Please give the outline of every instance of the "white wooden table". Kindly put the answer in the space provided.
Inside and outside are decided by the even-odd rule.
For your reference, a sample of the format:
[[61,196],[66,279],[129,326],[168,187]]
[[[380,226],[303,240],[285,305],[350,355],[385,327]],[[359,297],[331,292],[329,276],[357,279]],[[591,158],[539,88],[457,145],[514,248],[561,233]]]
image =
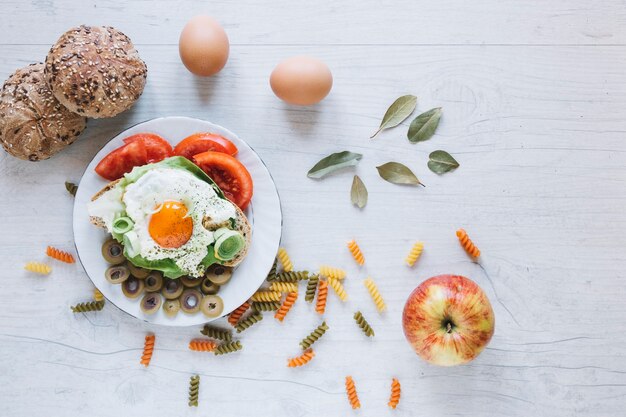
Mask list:
[[[0,255],[3,265],[0,289],[0,414],[10,416],[152,416],[156,415],[287,416],[351,415],[343,385],[345,374],[354,376],[363,406],[359,415],[470,416],[623,416],[626,399],[626,265],[622,251],[626,245],[626,11],[624,1],[461,0],[384,2],[367,0],[300,2],[291,0],[185,1],[2,0],[0,7],[0,78],[4,79],[17,68],[42,59],[59,34],[79,23],[117,26],[133,39],[150,70],[145,94],[132,110],[110,120],[91,121],[81,140],[53,159],[35,164],[0,155]],[[285,359],[298,353],[298,342],[320,320],[302,300],[282,325],[270,318],[243,334],[244,351],[219,358],[189,352],[186,343],[198,334],[198,328],[156,328],[135,320],[108,304],[100,314],[72,315],[68,306],[90,297],[92,286],[80,266],[57,266],[47,279],[23,272],[25,261],[42,259],[46,244],[72,249],[71,198],[64,190],[64,180],[77,181],[89,160],[114,134],[139,121],[168,114],[205,118],[234,130],[257,150],[275,177],[284,210],[284,244],[298,268],[316,269],[321,262],[347,268],[350,301],[343,305],[331,296],[326,317],[332,329],[316,347],[317,356],[309,366],[297,370],[285,368]],[[441,273],[462,273],[476,280],[491,298],[497,317],[496,333],[488,349],[470,365],[449,369],[430,366],[418,359],[403,339],[400,317],[407,294],[426,277]],[[325,60],[334,72],[335,86],[327,100],[313,108],[292,108],[275,99],[268,85],[269,72],[280,59],[295,54],[313,54]],[[231,40],[231,57],[224,71],[212,79],[194,79],[179,62],[177,40],[183,25],[193,15],[205,12],[221,20]],[[435,138],[414,146],[405,139],[406,125],[369,140],[389,102],[407,92],[419,95],[418,111],[442,105],[445,115]],[[324,155],[346,149],[365,154],[357,172],[369,188],[370,204],[361,212],[349,204],[350,170],[321,181],[308,180],[305,171]],[[427,188],[402,188],[380,180],[374,167],[392,159],[411,166]],[[445,148],[462,164],[456,172],[439,177],[425,168],[429,152]],[[470,262],[457,243],[454,231],[464,225],[483,251],[482,267]],[[368,274],[375,278],[391,309],[379,317],[361,282]],[[416,269],[408,269],[401,261],[415,239],[426,241],[426,250]],[[138,364],[146,332],[157,333],[157,348],[149,369]],[[369,317],[378,335],[367,341],[350,318],[357,308]],[[202,377],[199,409],[187,408],[188,376],[196,373]],[[368,257],[365,269],[357,270],[344,244],[354,236]],[[386,407],[392,376],[400,378],[404,395],[395,413]]]

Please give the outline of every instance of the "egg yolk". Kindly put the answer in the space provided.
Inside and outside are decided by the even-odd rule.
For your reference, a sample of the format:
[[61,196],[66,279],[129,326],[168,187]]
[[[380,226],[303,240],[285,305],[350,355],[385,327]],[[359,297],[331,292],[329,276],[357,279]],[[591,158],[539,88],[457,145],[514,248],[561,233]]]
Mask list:
[[186,217],[188,212],[187,208],[183,203],[176,201],[167,201],[162,204],[160,209],[152,215],[148,227],[150,235],[154,241],[162,247],[167,248],[178,248],[187,242],[192,235],[193,229],[193,221],[191,217]]

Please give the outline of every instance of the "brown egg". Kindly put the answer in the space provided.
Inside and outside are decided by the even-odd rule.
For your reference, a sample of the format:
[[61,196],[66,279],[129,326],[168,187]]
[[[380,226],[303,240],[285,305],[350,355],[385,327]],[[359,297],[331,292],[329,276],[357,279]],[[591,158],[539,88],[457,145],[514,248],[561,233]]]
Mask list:
[[327,65],[323,62],[315,58],[307,56],[296,56],[287,59],[278,64],[273,71],[270,78],[270,84],[272,89],[276,96],[288,103],[298,105],[309,105],[317,103],[326,97],[332,88],[333,80],[332,75]]
[[225,65],[228,59],[229,53],[229,41],[226,33],[220,24],[210,16],[202,15],[194,17],[186,24],[181,33],[179,40],[179,53],[182,61],[186,68],[195,75],[204,76],[210,76],[220,71]]

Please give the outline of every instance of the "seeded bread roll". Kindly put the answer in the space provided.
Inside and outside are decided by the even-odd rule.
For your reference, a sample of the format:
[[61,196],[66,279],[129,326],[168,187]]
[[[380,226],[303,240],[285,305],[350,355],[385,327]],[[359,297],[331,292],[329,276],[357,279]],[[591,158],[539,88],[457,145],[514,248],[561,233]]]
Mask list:
[[72,29],[63,34],[47,55],[45,70],[46,78],[54,95],[61,103],[74,112],[92,118],[102,118],[115,116],[131,107],[143,92],[147,74],[147,68],[129,38],[121,32],[111,27],[83,26]]
[[7,79],[0,92],[0,142],[5,150],[10,154],[21,159],[35,161],[46,159],[63,149],[74,141],[86,126],[86,118],[71,112],[57,101],[50,90],[44,78],[44,63],[30,65],[15,72]]

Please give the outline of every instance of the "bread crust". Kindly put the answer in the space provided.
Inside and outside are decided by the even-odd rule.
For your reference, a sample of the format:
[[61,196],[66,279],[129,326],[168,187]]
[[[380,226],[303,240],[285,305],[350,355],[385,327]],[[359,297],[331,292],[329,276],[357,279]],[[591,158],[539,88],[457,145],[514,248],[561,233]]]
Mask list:
[[86,126],[86,118],[73,113],[66,108],[54,97],[45,80],[43,63],[38,63],[16,70],[5,82],[0,93],[0,142],[5,150],[11,155],[24,160],[37,161],[49,158],[74,142]]
[[74,112],[92,118],[112,117],[130,108],[143,92],[147,75],[147,68],[131,41],[125,34],[112,27],[82,25],[65,32],[50,50],[46,58],[45,71],[47,81],[55,97],[65,106]]

